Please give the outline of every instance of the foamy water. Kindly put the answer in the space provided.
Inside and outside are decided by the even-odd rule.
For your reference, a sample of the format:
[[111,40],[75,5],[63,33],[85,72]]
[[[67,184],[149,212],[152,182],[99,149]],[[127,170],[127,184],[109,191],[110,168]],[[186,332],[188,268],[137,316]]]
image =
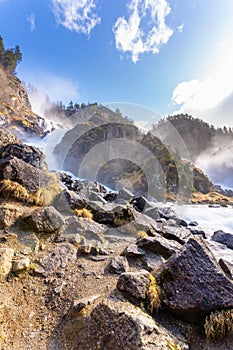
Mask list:
[[186,221],[198,221],[198,227],[204,230],[206,234],[209,245],[217,260],[222,258],[228,261],[233,264],[233,249],[228,249],[225,245],[212,241],[211,238],[214,232],[218,230],[223,230],[224,232],[233,233],[233,208],[229,207],[209,208],[208,205],[187,205],[187,211],[184,217]]

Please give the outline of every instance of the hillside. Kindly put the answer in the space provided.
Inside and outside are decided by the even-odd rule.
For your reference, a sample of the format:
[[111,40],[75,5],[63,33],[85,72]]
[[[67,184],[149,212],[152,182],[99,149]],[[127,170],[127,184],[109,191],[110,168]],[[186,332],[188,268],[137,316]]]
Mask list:
[[186,114],[178,114],[180,115],[169,116],[163,119],[157,124],[152,127],[158,131],[162,126],[168,122],[174,126],[180,135],[181,135],[190,154],[192,161],[195,162],[200,155],[207,152],[215,152],[222,147],[226,147],[233,142],[233,129],[225,127],[221,128],[211,125],[198,118],[195,118],[190,115]]
[[212,192],[224,194],[219,187],[216,187],[202,171],[188,162],[180,159],[176,153],[172,153],[169,146],[150,133],[142,133],[132,122],[127,119],[103,106],[90,106],[70,117],[72,119],[74,127],[69,130],[64,136],[62,140],[55,148],[54,152],[59,164],[61,164],[63,170],[70,171],[78,177],[96,180],[116,190],[126,187],[136,195],[142,195],[156,198],[158,200],[163,200],[167,199],[172,200],[177,199],[182,202],[190,201],[193,192],[205,194]]

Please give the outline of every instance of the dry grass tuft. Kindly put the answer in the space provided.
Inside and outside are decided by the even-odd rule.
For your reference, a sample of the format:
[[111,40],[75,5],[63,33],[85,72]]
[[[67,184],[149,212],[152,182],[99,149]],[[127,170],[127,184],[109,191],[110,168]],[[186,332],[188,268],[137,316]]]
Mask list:
[[40,206],[47,206],[51,204],[58,194],[62,192],[61,186],[57,183],[51,184],[45,188],[40,188],[34,193],[29,193],[25,187],[16,182],[9,180],[4,180],[0,182],[0,195],[5,199],[10,199],[29,204]]
[[148,234],[144,231],[138,231],[137,234],[138,238],[141,238],[148,237]]
[[82,209],[75,209],[74,212],[76,216],[90,219],[93,219],[93,215],[90,210],[84,208]]
[[233,333],[233,310],[222,310],[220,311],[215,311],[210,314],[209,318],[207,317],[205,321],[204,328],[207,339],[211,340],[215,340],[223,338]]
[[146,298],[148,303],[148,308],[151,313],[158,310],[160,308],[161,304],[160,295],[161,295],[159,286],[158,286],[156,282],[156,278],[152,275],[150,273],[150,282],[148,286],[146,294]]
[[30,195],[26,189],[26,188],[19,184],[19,183],[9,180],[4,180],[0,182],[0,195],[5,199],[11,199],[16,200],[22,202],[26,202],[26,203],[30,202]]
[[42,206],[46,206],[51,205],[55,198],[61,193],[63,189],[61,187],[58,183],[53,183],[48,186],[49,187],[41,188],[34,194],[34,201],[36,205]]

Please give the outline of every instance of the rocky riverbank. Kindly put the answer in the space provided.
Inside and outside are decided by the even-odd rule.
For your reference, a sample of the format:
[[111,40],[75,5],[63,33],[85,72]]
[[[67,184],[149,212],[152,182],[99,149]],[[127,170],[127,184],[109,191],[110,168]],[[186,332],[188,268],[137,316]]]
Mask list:
[[[109,350],[120,349],[204,349],[219,350],[233,349],[233,286],[232,282],[233,266],[223,257],[218,261],[212,252],[204,231],[198,228],[197,223],[183,220],[176,215],[171,208],[161,206],[142,197],[136,197],[124,188],[119,193],[111,192],[97,182],[76,180],[66,173],[49,173],[41,151],[33,147],[24,145],[21,141],[1,128],[0,159],[0,278],[1,282],[0,301],[0,345],[3,350],[18,349],[69,349],[86,350],[102,349]],[[228,251],[232,251],[233,234],[217,232],[212,236],[212,242],[220,242]]]

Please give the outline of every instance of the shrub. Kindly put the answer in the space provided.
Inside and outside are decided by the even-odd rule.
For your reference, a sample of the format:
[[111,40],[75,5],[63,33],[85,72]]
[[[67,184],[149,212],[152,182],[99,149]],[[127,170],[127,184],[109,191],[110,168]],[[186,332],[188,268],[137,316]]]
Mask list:
[[74,212],[76,216],[90,219],[93,219],[93,215],[90,210],[84,208],[82,209],[75,209]]
[[150,274],[150,282],[147,288],[146,297],[148,305],[147,307],[151,313],[158,310],[159,309],[161,305],[160,294],[160,288],[157,286],[156,279],[153,275]]
[[211,313],[209,317],[206,318],[204,326],[205,334],[208,340],[215,340],[220,339],[227,336],[228,335],[232,334],[233,330],[233,310],[222,310],[220,311],[215,311]]

